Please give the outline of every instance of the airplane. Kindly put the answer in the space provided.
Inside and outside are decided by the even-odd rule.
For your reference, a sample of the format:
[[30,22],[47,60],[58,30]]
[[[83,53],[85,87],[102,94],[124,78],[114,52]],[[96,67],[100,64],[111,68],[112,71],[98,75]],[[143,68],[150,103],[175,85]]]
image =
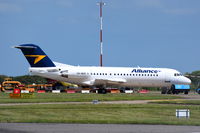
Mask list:
[[48,57],[40,47],[34,44],[22,44],[14,47],[20,49],[26,58],[30,65],[29,71],[32,75],[36,75],[55,80],[60,81],[67,82],[78,85],[84,87],[88,86],[89,87],[96,87],[100,90],[104,92],[107,86],[130,87],[162,87],[162,94],[166,94],[169,91],[173,91],[173,86],[179,85],[180,90],[180,86],[188,91],[188,87],[191,83],[190,79],[184,76],[178,71],[174,69],[164,68],[156,68],[134,67],[110,67],[88,66],[75,66],[54,62]]

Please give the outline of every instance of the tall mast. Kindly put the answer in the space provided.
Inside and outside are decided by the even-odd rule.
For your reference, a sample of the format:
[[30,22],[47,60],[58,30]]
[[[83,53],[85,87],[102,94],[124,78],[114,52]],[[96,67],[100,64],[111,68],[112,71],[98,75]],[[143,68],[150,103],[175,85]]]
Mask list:
[[103,31],[102,33],[103,29],[103,23],[102,10],[103,5],[105,5],[105,3],[101,1],[101,2],[96,3],[100,6],[100,65],[102,68],[103,64],[103,35],[102,37]]

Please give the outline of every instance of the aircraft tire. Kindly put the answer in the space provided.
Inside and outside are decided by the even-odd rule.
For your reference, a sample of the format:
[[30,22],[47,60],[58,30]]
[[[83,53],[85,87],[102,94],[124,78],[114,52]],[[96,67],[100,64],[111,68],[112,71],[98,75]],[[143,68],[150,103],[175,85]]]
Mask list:
[[167,92],[167,88],[166,87],[162,87],[161,90],[161,94],[166,94]]
[[188,91],[184,91],[184,94],[187,95],[188,93]]
[[100,94],[106,94],[107,93],[106,89],[99,89],[98,92]]

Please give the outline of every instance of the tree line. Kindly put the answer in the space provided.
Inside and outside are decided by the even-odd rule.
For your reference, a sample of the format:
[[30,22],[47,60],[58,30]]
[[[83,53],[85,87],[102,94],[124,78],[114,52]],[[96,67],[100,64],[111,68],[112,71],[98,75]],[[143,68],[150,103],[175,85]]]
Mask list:
[[189,73],[184,74],[189,78],[190,78],[192,82],[191,87],[193,89],[195,89],[200,88],[200,71],[194,71],[190,73]]
[[0,75],[0,83],[2,83],[3,82],[5,78],[12,78],[13,81],[18,81],[22,83],[23,84],[34,84],[32,83],[39,84],[43,84],[47,83],[47,79],[44,78],[39,76],[27,75],[19,76],[11,77],[13,76]]

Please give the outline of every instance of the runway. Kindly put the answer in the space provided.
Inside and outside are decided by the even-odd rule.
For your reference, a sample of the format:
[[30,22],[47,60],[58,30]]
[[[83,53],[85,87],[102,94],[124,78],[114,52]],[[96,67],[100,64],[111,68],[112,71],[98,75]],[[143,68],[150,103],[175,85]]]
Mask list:
[[184,126],[164,125],[133,125],[129,124],[125,125],[121,124],[57,124],[53,123],[49,124],[26,123],[0,123],[0,132],[3,133],[200,133],[200,127],[198,126]]
[[[74,104],[72,105],[77,104],[93,104],[93,102],[46,102],[42,103],[0,103],[0,106],[10,106],[25,105],[42,105],[57,104]],[[148,102],[157,101],[162,101],[160,100],[136,100],[132,101],[99,101],[98,104],[147,104]]]

